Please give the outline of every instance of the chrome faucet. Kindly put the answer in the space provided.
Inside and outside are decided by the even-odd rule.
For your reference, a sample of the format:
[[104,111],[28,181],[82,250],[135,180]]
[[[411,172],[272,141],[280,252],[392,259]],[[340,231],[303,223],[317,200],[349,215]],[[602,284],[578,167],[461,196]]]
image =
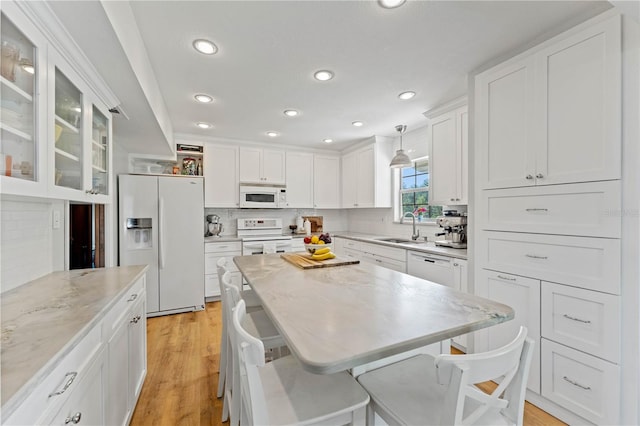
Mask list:
[[416,217],[412,212],[406,212],[403,217],[404,218],[408,215],[410,215],[412,218],[412,235],[411,237],[414,241],[418,239],[419,237],[419,230],[416,229],[415,221]]

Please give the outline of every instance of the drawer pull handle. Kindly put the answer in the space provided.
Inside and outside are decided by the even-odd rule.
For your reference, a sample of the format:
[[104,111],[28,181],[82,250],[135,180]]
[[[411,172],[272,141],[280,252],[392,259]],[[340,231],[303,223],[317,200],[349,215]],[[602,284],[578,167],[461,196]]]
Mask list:
[[516,281],[516,278],[507,277],[502,275],[497,275],[498,278],[505,280],[512,281]]
[[140,315],[137,315],[131,319],[130,323],[138,323],[138,321],[139,321],[141,317]]
[[570,379],[566,376],[563,376],[563,379],[569,383],[584,390],[591,390],[591,388],[587,386],[585,386],[575,381]]
[[528,209],[524,209],[528,212],[532,212],[541,211],[548,212],[548,209],[546,208],[526,208]]
[[136,299],[138,296],[138,294],[132,294],[130,298],[126,300],[128,301],[126,302],[130,302],[136,300]]
[[77,412],[71,417],[67,417],[65,420],[65,424],[71,423],[76,424],[77,424],[80,422],[81,418],[81,412]]
[[49,399],[50,397],[60,395],[64,393],[71,385],[75,379],[78,373],[76,372],[68,372],[64,377],[66,381],[62,389],[58,391],[48,394]]
[[543,259],[545,260],[549,258],[546,256],[542,256],[526,254],[525,256],[530,258],[539,259]]
[[571,315],[564,314],[563,316],[568,319],[579,322],[587,324],[589,324],[592,322],[589,320],[585,320],[578,318],[570,316]]

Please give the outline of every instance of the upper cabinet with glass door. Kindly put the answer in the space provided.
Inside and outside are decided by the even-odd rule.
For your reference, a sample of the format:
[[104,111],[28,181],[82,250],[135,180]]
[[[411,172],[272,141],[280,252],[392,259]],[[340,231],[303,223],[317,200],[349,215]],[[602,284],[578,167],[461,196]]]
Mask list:
[[83,139],[82,135],[83,121],[83,96],[79,89],[56,67],[55,72],[55,112],[54,117],[55,139],[55,156],[54,185],[77,190],[83,190]]
[[53,185],[51,185],[51,195],[60,198],[82,201],[109,203],[111,154],[110,150],[111,128],[111,114],[69,64],[55,52],[49,52],[49,72],[56,76],[53,80],[54,89],[48,89],[52,97],[54,114],[50,119],[53,129],[50,134],[53,140],[49,148],[53,150],[53,169],[50,173]]
[[[3,12],[1,16],[0,31],[1,35],[0,86],[0,171],[3,193],[18,193],[36,189],[42,179],[42,170],[39,166],[40,144],[38,118],[41,113],[38,91],[41,80],[40,77],[39,50],[34,41],[18,28],[10,18]],[[40,195],[36,190],[33,195]],[[38,39],[38,35],[33,36]]]

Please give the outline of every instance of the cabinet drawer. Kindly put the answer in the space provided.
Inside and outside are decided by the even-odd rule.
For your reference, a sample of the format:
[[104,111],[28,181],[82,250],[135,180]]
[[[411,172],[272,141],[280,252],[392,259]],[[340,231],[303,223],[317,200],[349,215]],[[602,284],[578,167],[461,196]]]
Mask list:
[[232,257],[242,255],[238,251],[237,253],[233,253],[222,255],[219,253],[205,253],[205,274],[217,274],[217,263],[219,259],[223,258],[227,258],[227,269],[231,272],[237,272],[238,270],[234,262]]
[[616,365],[556,343],[542,339],[542,395],[547,398],[596,424],[604,424],[608,425],[619,424],[620,398],[620,368]]
[[603,182],[522,188],[484,191],[480,201],[479,218],[482,229],[491,230],[601,237],[621,238],[621,223],[619,213],[621,202],[621,186],[620,181]]
[[360,251],[361,249],[361,242],[349,239],[344,239],[343,244],[343,248],[346,249],[356,250]]
[[4,424],[41,424],[46,421],[45,417],[57,412],[69,395],[76,387],[82,376],[82,367],[102,349],[102,322],[100,322],[65,355],[53,366],[45,366],[45,368],[53,368],[50,374],[44,377],[43,381],[34,386],[31,393],[8,419],[3,418]]
[[211,243],[205,243],[205,253],[216,253],[235,252],[239,253],[236,255],[240,255],[242,250],[241,243],[240,241],[229,241],[231,242]]
[[620,297],[616,296],[547,282],[542,283],[542,333],[543,337],[608,360],[615,363],[619,363],[620,357]]
[[406,262],[406,250],[397,248],[389,247],[382,245],[377,244],[361,243],[360,250],[366,253],[372,254],[396,260],[403,262]]
[[406,262],[380,256],[373,254],[365,252],[361,254],[360,259],[364,262],[370,263],[400,272],[406,273]]
[[114,305],[105,316],[104,322],[105,326],[105,341],[108,341],[114,329],[118,327],[119,323],[118,318],[125,314],[134,303],[134,302],[146,296],[145,290],[146,286],[146,274],[132,285]]
[[612,294],[620,294],[620,240],[611,239],[499,232],[481,231],[480,240],[485,245],[478,250],[481,265],[486,268],[589,289]]

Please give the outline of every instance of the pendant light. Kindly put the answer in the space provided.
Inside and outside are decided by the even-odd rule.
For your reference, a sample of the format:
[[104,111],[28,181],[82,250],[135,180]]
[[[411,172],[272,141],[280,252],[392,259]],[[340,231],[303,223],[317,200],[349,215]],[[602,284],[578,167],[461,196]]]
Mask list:
[[400,136],[400,149],[396,151],[396,154],[391,161],[390,166],[392,168],[397,168],[412,167],[412,161],[404,151],[402,148],[402,135],[406,130],[407,125],[396,125],[395,130],[399,132]]

